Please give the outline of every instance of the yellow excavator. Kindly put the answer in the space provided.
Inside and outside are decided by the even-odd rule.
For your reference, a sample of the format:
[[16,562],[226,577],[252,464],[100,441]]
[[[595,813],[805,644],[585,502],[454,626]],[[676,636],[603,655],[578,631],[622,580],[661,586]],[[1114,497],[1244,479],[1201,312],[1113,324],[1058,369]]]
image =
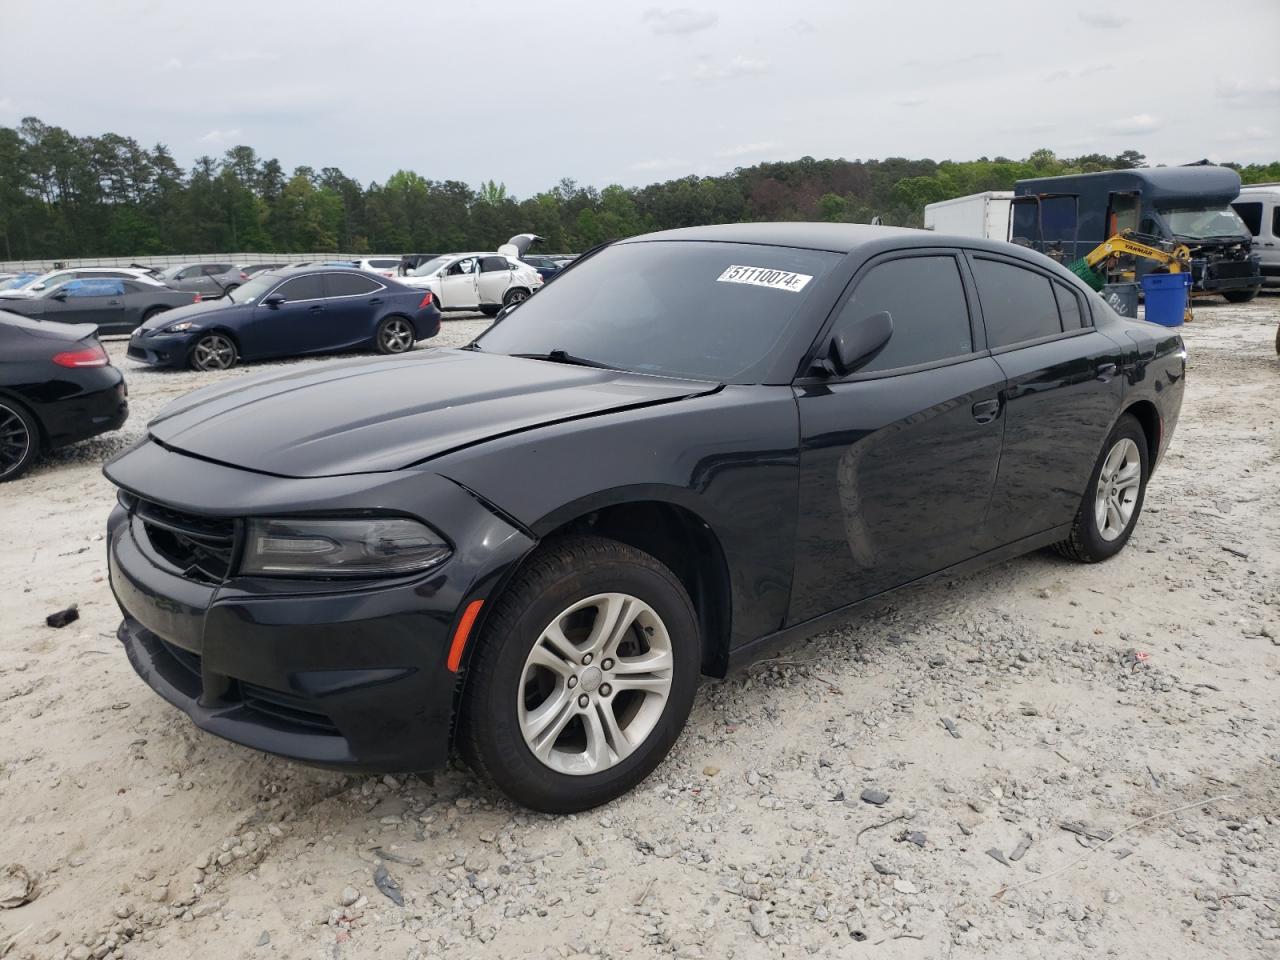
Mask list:
[[[1119,257],[1126,256],[1154,261],[1166,267],[1169,273],[1189,272],[1191,268],[1191,255],[1187,246],[1179,244],[1168,250],[1146,244],[1133,239],[1131,230],[1125,229],[1106,240],[1081,259],[1069,265],[1069,269],[1096,290],[1100,291],[1107,282],[1132,282],[1137,278],[1134,269],[1119,269]],[[1194,317],[1189,297],[1184,315],[1184,322],[1191,322]]]

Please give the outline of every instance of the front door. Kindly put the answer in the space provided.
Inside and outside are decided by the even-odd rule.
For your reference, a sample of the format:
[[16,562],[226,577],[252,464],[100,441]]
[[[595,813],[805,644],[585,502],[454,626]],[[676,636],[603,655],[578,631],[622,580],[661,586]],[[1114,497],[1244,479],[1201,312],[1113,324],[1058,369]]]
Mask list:
[[333,342],[332,321],[326,311],[325,289],[322,274],[310,274],[289,279],[269,293],[264,299],[283,295],[285,302],[269,305],[260,302],[254,309],[252,321],[240,330],[241,354],[248,359],[276,356],[288,356],[321,350]]
[[478,270],[478,257],[467,257],[452,264],[445,270],[441,278],[441,306],[448,309],[473,308],[479,305],[477,282]]
[[1010,543],[1072,522],[1089,478],[1122,397],[1122,348],[1093,328],[1086,297],[1075,287],[1025,264],[983,253],[970,257],[988,343],[1007,379],[1004,446],[990,509],[989,527],[995,544]]
[[962,259],[947,251],[914,251],[909,255],[888,255],[863,269],[833,322],[831,335],[884,310],[893,316],[894,333],[884,350],[849,376],[835,380],[805,380],[796,385],[801,437],[797,555],[788,622],[798,623],[929,574],[981,552],[989,539],[985,527],[987,506],[999,462],[1004,425],[1000,397],[1005,378],[997,363],[987,356],[967,306],[973,296]]
[[514,268],[506,256],[481,256],[479,264],[478,289],[479,305],[500,305],[507,290],[511,284],[511,279]]
[[104,333],[114,332],[125,329],[124,281],[116,279],[82,279],[69,281],[53,291],[53,296],[47,297],[43,319],[68,323],[93,323],[99,325]]

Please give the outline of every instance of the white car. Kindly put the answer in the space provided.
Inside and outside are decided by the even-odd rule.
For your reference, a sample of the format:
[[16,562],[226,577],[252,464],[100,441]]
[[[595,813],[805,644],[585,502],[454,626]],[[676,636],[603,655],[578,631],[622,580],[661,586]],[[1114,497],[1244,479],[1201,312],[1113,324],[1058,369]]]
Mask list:
[[81,279],[125,279],[156,287],[162,287],[166,285],[145,269],[114,267],[80,267],[62,269],[42,274],[15,288],[0,290],[0,297],[9,298],[33,298],[39,296],[41,292],[72,280]]
[[405,285],[431,291],[440,310],[457,310],[478,311],[493,317],[504,307],[525,300],[540,288],[544,280],[533,267],[505,254],[491,251],[450,254],[427,261],[398,280]]
[[398,256],[379,256],[375,255],[354,261],[355,267],[360,270],[386,277],[396,278],[398,269],[402,259]]

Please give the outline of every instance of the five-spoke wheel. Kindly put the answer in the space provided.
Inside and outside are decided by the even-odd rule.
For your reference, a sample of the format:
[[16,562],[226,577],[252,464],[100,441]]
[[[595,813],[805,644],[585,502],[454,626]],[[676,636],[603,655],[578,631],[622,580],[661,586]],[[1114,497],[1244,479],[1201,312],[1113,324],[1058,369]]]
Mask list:
[[413,347],[415,340],[413,325],[406,319],[401,317],[390,317],[383,320],[379,326],[376,337],[376,346],[379,352],[385,354],[397,354],[405,352]]
[[218,333],[208,333],[201,337],[192,348],[190,364],[195,370],[208,371],[226,370],[234,366],[238,358],[236,346],[229,337]]

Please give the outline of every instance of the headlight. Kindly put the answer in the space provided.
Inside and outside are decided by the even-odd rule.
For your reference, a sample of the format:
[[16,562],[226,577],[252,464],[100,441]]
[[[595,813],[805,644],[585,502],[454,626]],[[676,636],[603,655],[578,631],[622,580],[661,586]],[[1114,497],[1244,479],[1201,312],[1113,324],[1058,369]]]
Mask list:
[[386,517],[359,519],[249,519],[245,554],[240,568],[243,575],[314,577],[370,577],[404,575],[423,570],[444,561],[452,552],[446,541],[425,524],[407,518]]
[[188,331],[195,327],[196,323],[192,321],[181,321],[165,327],[158,331],[162,334],[174,334]]

